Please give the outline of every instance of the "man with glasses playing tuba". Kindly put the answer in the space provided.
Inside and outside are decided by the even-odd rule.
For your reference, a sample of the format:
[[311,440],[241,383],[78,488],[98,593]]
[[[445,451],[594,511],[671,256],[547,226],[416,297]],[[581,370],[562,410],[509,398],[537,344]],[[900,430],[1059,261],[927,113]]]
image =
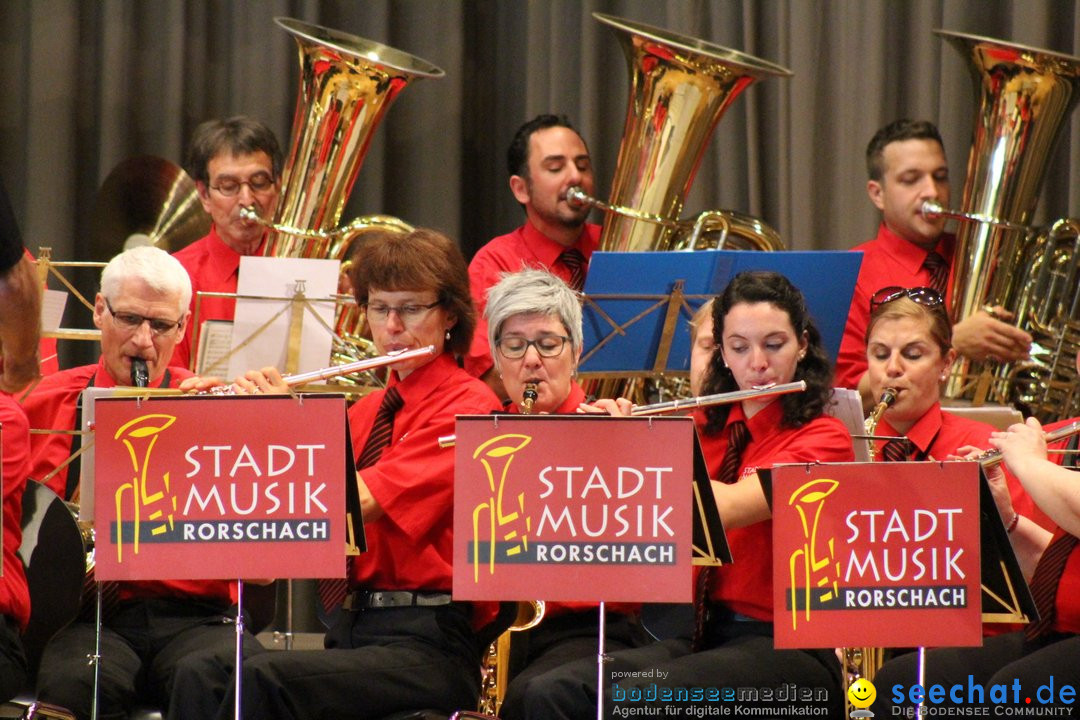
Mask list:
[[[174,254],[190,275],[193,289],[191,312],[195,310],[195,292],[236,293],[240,258],[246,255],[262,255],[266,233],[264,226],[240,216],[241,208],[254,207],[259,217],[273,216],[279,196],[283,157],[274,133],[261,122],[245,116],[238,116],[223,120],[210,120],[196,127],[188,152],[187,171],[195,181],[200,201],[214,222],[209,234]],[[232,298],[204,298],[199,305],[198,323],[208,320],[233,320],[236,301]],[[192,328],[176,345],[171,365],[187,368],[197,356],[197,336],[200,328]]]
[[[107,583],[117,602],[103,602],[99,718],[124,718],[138,701],[165,705],[167,718],[205,717],[223,695],[236,651],[230,583],[216,580]],[[69,432],[79,426],[79,397],[85,388],[126,386],[175,387],[192,373],[168,365],[175,346],[186,331],[191,286],[187,273],[177,260],[156,247],[142,246],[125,251],[111,260],[102,272],[101,289],[95,298],[94,323],[101,331],[102,355],[97,363],[62,371],[44,378],[25,399],[24,406],[32,428]],[[73,710],[78,718],[89,718],[94,690],[94,667],[86,662],[95,647],[94,602],[85,602],[78,619],[51,639],[43,651],[37,686],[38,699]],[[79,497],[78,460],[54,472],[74,451],[75,434],[56,433],[33,435],[31,476],[43,482],[67,500]],[[244,642],[245,655],[263,650],[250,632]]]
[[[900,119],[881,128],[870,141],[866,153],[868,176],[867,190],[871,201],[883,214],[876,238],[852,249],[864,253],[836,366],[836,385],[859,389],[867,410],[875,401],[868,388],[865,338],[869,317],[869,302],[872,295],[884,286],[932,287],[948,302],[950,298],[949,275],[955,249],[955,237],[944,232],[945,217],[929,218],[922,213],[923,202],[930,201],[949,207],[949,172],[941,138],[937,129],[931,122]],[[1032,339],[1031,335],[997,318],[1009,319],[1009,312],[997,306],[992,312],[981,311],[957,323],[953,331],[953,344],[960,355],[977,360],[996,358],[1002,361],[1014,361],[1027,356]]]
[[478,251],[469,265],[469,276],[473,301],[481,317],[464,365],[469,373],[486,381],[502,399],[507,396],[493,364],[484,314],[487,290],[498,282],[502,274],[516,272],[524,267],[548,270],[578,292],[582,289],[589,260],[599,242],[600,226],[585,222],[590,208],[570,204],[566,197],[567,189],[578,185],[588,194],[593,194],[593,173],[588,147],[564,115],[543,114],[527,122],[518,129],[508,150],[509,187],[526,212],[526,223],[509,234],[494,238]]

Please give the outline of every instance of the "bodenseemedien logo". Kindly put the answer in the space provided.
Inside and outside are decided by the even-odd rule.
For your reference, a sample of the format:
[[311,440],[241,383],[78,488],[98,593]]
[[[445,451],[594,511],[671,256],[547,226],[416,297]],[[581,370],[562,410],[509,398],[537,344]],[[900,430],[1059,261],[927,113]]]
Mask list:
[[868,709],[873,703],[877,696],[876,689],[872,682],[864,678],[859,678],[849,686],[847,693],[848,700],[855,709],[850,714],[849,718],[870,718],[874,717],[874,713]]

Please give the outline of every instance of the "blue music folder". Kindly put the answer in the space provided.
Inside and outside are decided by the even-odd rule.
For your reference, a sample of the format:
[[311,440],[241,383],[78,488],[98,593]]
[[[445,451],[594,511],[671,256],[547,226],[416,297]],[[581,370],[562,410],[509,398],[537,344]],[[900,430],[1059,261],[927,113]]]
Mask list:
[[737,273],[752,270],[770,270],[786,275],[804,294],[810,311],[820,331],[829,360],[835,364],[863,253],[844,251],[793,251],[771,252],[719,250],[655,252],[596,252],[591,257],[585,288],[583,372],[631,373],[651,371],[661,348],[664,326],[669,308],[668,299],[681,280],[683,296],[665,367],[667,372],[685,372],[689,370],[690,338],[688,321],[701,304],[720,293]]

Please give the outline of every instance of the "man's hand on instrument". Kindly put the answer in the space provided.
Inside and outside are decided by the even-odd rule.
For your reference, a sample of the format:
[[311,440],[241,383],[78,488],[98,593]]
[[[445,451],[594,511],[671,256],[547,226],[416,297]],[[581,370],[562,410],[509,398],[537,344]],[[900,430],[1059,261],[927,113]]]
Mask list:
[[960,354],[970,359],[978,361],[987,360],[1005,362],[1017,361],[1028,357],[1033,336],[1006,321],[1013,319],[1014,315],[999,305],[987,310],[981,310],[956,324],[953,329],[953,345]]
[[178,385],[178,389],[186,393],[208,393],[213,389],[219,387],[224,387],[226,384],[224,379],[214,376],[194,376],[185,379]]
[[582,414],[594,414],[607,415],[621,417],[630,417],[633,404],[627,399],[622,397],[613,400],[605,398],[596,400],[592,403],[581,403],[577,409],[577,413]]

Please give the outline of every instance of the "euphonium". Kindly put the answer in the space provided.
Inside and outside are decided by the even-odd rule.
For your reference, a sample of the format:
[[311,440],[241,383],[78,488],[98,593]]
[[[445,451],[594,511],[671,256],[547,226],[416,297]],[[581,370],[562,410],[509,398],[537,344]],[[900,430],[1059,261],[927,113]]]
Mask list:
[[[268,256],[340,259],[346,263],[355,240],[372,231],[407,232],[413,228],[397,218],[381,215],[360,217],[341,229],[337,226],[376,127],[400,92],[415,79],[443,77],[442,69],[405,52],[349,34],[287,18],[275,18],[275,22],[294,37],[298,45],[300,66],[298,95],[293,124],[291,145],[282,174],[282,189],[273,220],[258,219],[271,228],[265,249]],[[336,334],[352,344],[367,345],[361,338],[361,314],[355,306],[343,305],[337,315]],[[357,358],[352,348],[335,343],[334,361],[347,362]]]
[[[599,247],[606,251],[633,251],[677,249],[681,233],[672,231],[689,226],[677,222],[709,138],[723,113],[735,98],[754,81],[771,76],[791,76],[790,70],[745,54],[662,29],[596,13],[592,16],[613,29],[627,57],[632,82],[624,132],[608,204],[592,201],[612,212],[605,220]],[[783,249],[778,234],[759,220],[736,213],[716,211],[701,219],[696,238],[704,230],[727,226],[727,233],[745,238],[751,248],[768,250]],[[576,194],[577,202],[590,202],[582,193]]]
[[1018,229],[1030,224],[1048,162],[1063,126],[1076,101],[1080,80],[1080,58],[970,35],[936,31],[966,57],[980,99],[976,112],[961,211],[970,217],[959,228],[953,269],[951,302],[954,321],[965,318],[986,307],[1000,305],[1014,313],[1016,323],[1036,336],[1030,361],[996,366],[960,358],[955,364],[945,390],[947,397],[983,402],[1019,403],[1045,420],[1080,412],[1074,391],[1076,373],[1073,361],[1080,331],[1080,309],[1074,301],[1078,284],[1076,248],[1079,226],[1070,220],[1041,235]]

